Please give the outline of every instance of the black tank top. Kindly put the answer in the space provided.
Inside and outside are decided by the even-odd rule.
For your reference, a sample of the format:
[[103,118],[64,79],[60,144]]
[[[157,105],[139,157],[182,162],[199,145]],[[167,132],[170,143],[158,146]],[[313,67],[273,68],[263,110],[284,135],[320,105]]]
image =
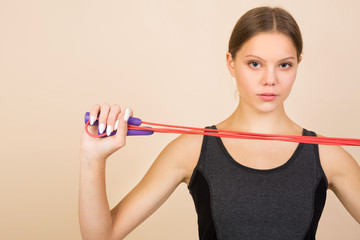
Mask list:
[[[318,145],[299,143],[295,151],[289,160],[281,166],[271,169],[255,169],[242,165],[234,160],[226,149],[220,137],[208,136],[204,135],[199,160],[192,174],[188,188],[193,199],[198,217],[198,223],[199,239],[204,240],[214,239],[225,240],[307,240],[315,239],[318,223],[324,207],[328,185],[327,179],[320,163]],[[303,129],[303,136],[317,136],[314,132]],[[205,127],[216,129],[216,125]]]

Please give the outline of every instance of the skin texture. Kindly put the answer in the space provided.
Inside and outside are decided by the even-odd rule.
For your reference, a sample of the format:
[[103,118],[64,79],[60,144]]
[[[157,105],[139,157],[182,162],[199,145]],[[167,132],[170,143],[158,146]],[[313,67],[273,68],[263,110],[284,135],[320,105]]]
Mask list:
[[[169,143],[160,153],[144,177],[114,208],[110,210],[106,195],[105,182],[105,173],[106,159],[113,153],[126,145],[127,122],[123,120],[124,112],[119,105],[97,104],[90,111],[90,116],[95,116],[100,112],[100,122],[114,129],[115,121],[119,120],[118,131],[114,136],[102,139],[91,138],[84,131],[81,139],[80,164],[79,218],[81,232],[83,239],[122,239],[161,206],[177,187],[181,183],[189,184],[191,176],[199,158],[203,135],[181,135]],[[284,109],[284,102],[290,93],[295,79],[299,62],[296,59],[296,51],[290,39],[281,33],[272,32],[256,34],[241,47],[234,60],[230,53],[226,53],[226,61],[230,74],[235,78],[240,96],[239,105],[229,117],[216,125],[218,129],[276,134],[302,135],[302,128],[287,116]],[[336,195],[355,220],[360,223],[360,168],[356,161],[340,146],[319,145],[320,160],[329,183],[329,187]],[[296,149],[298,143],[222,138],[224,145],[235,160],[242,164],[253,168],[264,169],[274,168],[285,163]],[[265,101],[258,95],[264,93],[274,93],[278,96],[272,101]],[[90,125],[89,130],[96,135],[96,127]],[[130,117],[134,113],[130,108]]]

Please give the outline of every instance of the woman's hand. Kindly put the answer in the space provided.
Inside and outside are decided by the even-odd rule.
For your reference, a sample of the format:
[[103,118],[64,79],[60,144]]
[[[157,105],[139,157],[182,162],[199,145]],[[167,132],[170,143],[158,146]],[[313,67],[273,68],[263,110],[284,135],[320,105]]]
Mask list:
[[[127,122],[128,118],[133,116],[132,109],[128,108],[128,112],[122,111],[119,105],[115,104],[111,106],[108,104],[103,104],[101,105],[97,104],[93,106],[90,112],[90,123],[88,127],[89,132],[93,134],[97,134],[98,127],[100,131],[100,134],[106,132],[108,136],[113,131],[117,130],[115,135],[103,138],[95,138],[88,135],[84,129],[81,139],[80,154],[80,158],[87,161],[98,160],[100,159],[103,160],[107,159],[110,155],[121,148],[126,145],[127,126]],[[98,126],[90,126],[95,121],[97,116],[100,111],[99,121]]]
[[[103,138],[94,138],[88,135],[85,130],[82,135],[81,142],[81,156],[79,190],[79,218],[81,234],[84,239],[122,239],[160,207],[184,179],[190,179],[191,175],[199,157],[202,141],[202,137],[191,135],[183,135],[175,139],[162,150],[140,182],[111,210],[107,199],[105,178],[106,158],[116,151],[124,146],[126,142],[127,126],[127,121],[123,121],[125,116],[132,116],[131,108],[128,114],[121,110],[119,105],[113,105],[111,108],[108,104],[95,105],[90,112],[90,116],[96,116],[100,111],[99,122],[99,126],[102,124],[105,133],[107,127],[109,135],[115,127],[115,122],[119,119],[117,131],[115,135]],[[93,134],[97,134],[97,127],[93,126],[88,126],[89,131]]]

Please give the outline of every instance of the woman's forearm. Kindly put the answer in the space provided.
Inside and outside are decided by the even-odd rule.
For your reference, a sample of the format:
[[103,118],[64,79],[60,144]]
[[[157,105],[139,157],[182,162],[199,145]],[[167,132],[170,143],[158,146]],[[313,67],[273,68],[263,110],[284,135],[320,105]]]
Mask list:
[[112,230],[112,220],[109,206],[106,194],[105,174],[106,160],[97,160],[80,159],[80,175],[79,198],[79,215],[80,227],[82,238],[87,240],[90,239],[110,239]]

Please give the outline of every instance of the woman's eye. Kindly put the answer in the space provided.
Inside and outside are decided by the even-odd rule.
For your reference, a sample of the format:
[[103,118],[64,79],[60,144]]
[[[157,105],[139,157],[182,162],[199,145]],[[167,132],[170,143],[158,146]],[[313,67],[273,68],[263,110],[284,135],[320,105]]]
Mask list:
[[288,68],[292,66],[290,63],[282,63],[280,64],[281,68]]
[[255,68],[257,68],[261,65],[257,62],[249,62],[250,65]]

